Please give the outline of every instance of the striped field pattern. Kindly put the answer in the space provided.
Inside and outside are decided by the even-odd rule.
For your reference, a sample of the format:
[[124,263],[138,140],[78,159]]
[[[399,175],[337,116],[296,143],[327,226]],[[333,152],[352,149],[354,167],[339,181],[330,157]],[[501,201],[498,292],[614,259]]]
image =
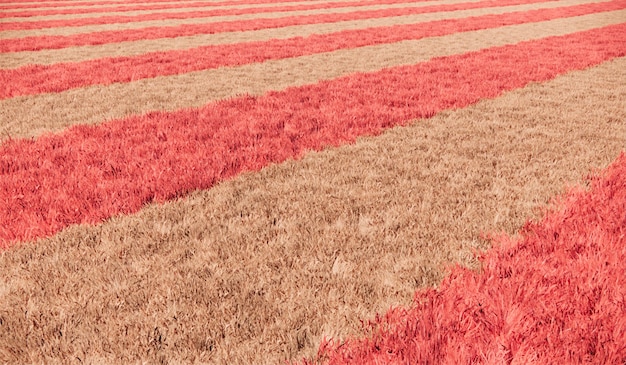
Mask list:
[[396,364],[626,363],[626,0],[15,0],[0,0],[0,363],[217,363]]

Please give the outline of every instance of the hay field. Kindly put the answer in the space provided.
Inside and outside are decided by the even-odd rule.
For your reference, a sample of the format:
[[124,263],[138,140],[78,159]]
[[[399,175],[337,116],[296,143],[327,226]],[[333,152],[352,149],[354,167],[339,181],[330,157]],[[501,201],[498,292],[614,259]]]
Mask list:
[[622,0],[321,0],[301,1],[251,0],[0,0],[0,363],[148,363],[275,364],[288,362],[336,364],[465,363],[626,363],[626,1]]

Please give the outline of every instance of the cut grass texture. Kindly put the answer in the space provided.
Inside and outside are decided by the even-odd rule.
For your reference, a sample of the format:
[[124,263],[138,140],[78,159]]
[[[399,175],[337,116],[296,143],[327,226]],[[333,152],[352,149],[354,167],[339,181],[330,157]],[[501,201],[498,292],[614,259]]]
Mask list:
[[495,98],[386,131],[379,136],[358,139],[357,143],[306,154],[302,159],[269,166],[256,173],[249,173],[166,204],[151,204],[136,214],[118,216],[102,224],[74,226],[47,239],[15,246],[0,253],[0,362],[13,364],[67,362],[80,359],[85,363],[143,363],[278,364],[315,355],[323,336],[337,339],[361,336],[360,321],[399,306],[408,307],[417,287],[433,287],[443,279],[445,266],[452,262],[477,267],[471,251],[488,247],[478,233],[488,231],[515,233],[529,217],[541,217],[536,210],[569,184],[581,181],[591,168],[605,168],[626,145],[626,83],[626,58],[620,58],[585,70],[571,72],[544,83],[533,83]]
[[547,0],[486,0],[488,1],[472,2],[456,4],[374,10],[365,10],[346,13],[317,14],[275,18],[220,22],[201,24],[187,24],[176,26],[103,31],[91,33],[83,33],[63,36],[59,35],[39,36],[33,36],[20,38],[0,39],[0,52],[5,53],[9,52],[32,51],[44,49],[56,49],[73,46],[95,45],[148,39],[171,38],[201,34],[209,34],[221,32],[246,31],[299,25],[325,23],[364,19],[390,17],[426,13],[490,7],[498,7],[523,3],[543,2]]
[[622,153],[601,175],[591,179],[589,192],[578,187],[557,200],[555,206],[538,222],[528,222],[521,231],[519,238],[503,236],[494,238],[495,248],[484,255],[480,274],[458,267],[437,288],[416,293],[413,306],[408,309],[395,309],[369,323],[371,334],[362,339],[351,339],[341,343],[326,342],[321,345],[316,364],[382,364],[431,363],[465,364],[472,363],[579,363],[622,364],[626,362],[626,154]]
[[[483,98],[495,97],[505,91],[521,87],[528,83],[549,80],[562,73],[587,67],[626,54],[626,23],[558,37],[553,37],[437,59],[411,66],[399,67],[369,74],[357,74],[317,84],[270,93],[262,97],[244,97],[210,104],[202,108],[167,113],[157,112],[95,126],[79,126],[59,135],[46,136],[33,141],[19,140],[5,142],[0,149],[0,198],[9,203],[0,209],[0,238],[7,247],[17,241],[48,236],[74,223],[96,223],[117,214],[135,212],[150,201],[164,201],[197,189],[203,189],[243,171],[260,169],[268,164],[300,156],[307,150],[316,150],[353,141],[357,136],[377,134],[383,129],[402,124],[414,118],[430,117],[444,109],[464,107]],[[524,64],[512,69],[511,64]]]
[[[106,16],[101,16],[90,18],[73,19],[11,22],[0,23],[0,31],[37,29],[57,27],[82,26],[91,25],[138,22],[153,20],[162,20],[196,18],[231,15],[252,14],[260,14],[272,12],[297,11],[303,10],[326,9],[350,7],[357,8],[363,6],[400,4],[412,3],[408,0],[377,0],[369,2],[354,1],[292,5],[265,7],[254,7],[239,9],[221,9],[205,10],[195,9],[184,12],[154,13],[131,16],[126,15]],[[48,12],[31,12],[29,16],[36,16],[49,15]],[[172,8],[178,9],[184,5],[172,4]],[[94,11],[103,12],[109,12],[105,9],[101,10],[95,8]],[[24,12],[13,16],[27,16]],[[216,7],[209,3],[204,4],[208,7]],[[74,14],[70,9],[65,14]]]
[[299,37],[286,39],[201,47],[183,51],[156,52],[133,57],[108,58],[69,64],[55,64],[46,66],[36,65],[9,70],[0,70],[0,84],[5,85],[0,91],[0,99],[24,95],[62,91],[97,84],[107,85],[118,82],[127,82],[139,79],[178,74],[207,69],[292,57],[379,44],[398,42],[404,40],[438,36],[481,29],[548,20],[622,9],[626,7],[626,1],[614,1],[616,2],[588,4],[560,8],[535,10],[497,15],[490,15],[461,19],[446,20],[415,24],[353,30],[321,35],[314,35],[304,38]]

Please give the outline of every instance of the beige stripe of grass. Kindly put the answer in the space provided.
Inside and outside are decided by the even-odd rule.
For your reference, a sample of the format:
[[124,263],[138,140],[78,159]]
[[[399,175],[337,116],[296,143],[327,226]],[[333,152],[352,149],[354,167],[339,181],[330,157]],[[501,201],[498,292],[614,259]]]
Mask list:
[[[421,2],[419,3],[410,3],[390,4],[372,5],[356,7],[334,8],[280,12],[243,14],[239,15],[197,18],[177,19],[146,21],[126,23],[95,25],[75,27],[69,27],[49,28],[30,30],[6,31],[0,32],[0,38],[9,39],[20,38],[34,36],[65,36],[100,32],[114,30],[118,31],[123,30],[139,29],[153,27],[173,27],[183,25],[204,24],[231,21],[236,21],[256,19],[273,19],[287,17],[298,16],[332,14],[342,14],[360,11],[365,11],[380,10],[402,8],[419,8],[431,5],[427,3]],[[483,0],[446,0],[439,2],[445,4],[452,4],[470,2],[478,2]]]
[[424,22],[448,19],[459,19],[475,16],[541,9],[547,9],[565,6],[604,2],[608,0],[565,0],[563,1],[510,6],[504,7],[475,9],[414,15],[317,24],[257,30],[253,31],[207,34],[185,37],[178,37],[175,42],[170,39],[160,39],[118,43],[93,46],[72,47],[60,49],[10,53],[0,57],[0,68],[10,69],[30,64],[50,64],[66,62],[78,62],[107,57],[127,57],[153,52],[189,49],[201,46],[256,41],[265,41],[271,39],[284,39],[294,37],[304,37],[314,34],[325,34],[347,30],[363,29],[375,27],[412,24]]
[[[185,6],[185,3],[176,2],[175,4],[181,6],[173,9],[162,9],[142,10],[115,12],[88,13],[66,14],[26,17],[3,18],[3,21],[20,22],[24,22],[48,20],[62,20],[71,19],[92,18],[104,16],[131,16],[149,14],[187,12],[195,10],[233,9],[267,8],[286,6],[323,4],[331,4],[347,2],[352,2],[352,0],[320,0],[318,1],[294,2],[283,2],[263,4],[216,5],[204,6]],[[111,5],[104,5],[101,7],[111,7]],[[124,4],[130,6],[138,4],[136,4]],[[20,9],[15,9],[11,11],[20,11]],[[91,9],[99,7],[88,7]],[[368,2],[363,2],[364,6]],[[208,5],[212,2],[206,2]],[[190,2],[195,4],[195,1]],[[158,3],[159,5],[165,3]]]
[[72,125],[98,123],[108,119],[121,118],[156,110],[171,110],[201,106],[211,101],[244,94],[259,95],[272,90],[281,90],[288,87],[309,84],[346,75],[355,72],[371,72],[387,67],[418,63],[435,57],[458,54],[522,41],[572,33],[623,22],[626,16],[626,10],[476,31],[418,40],[379,45],[245,65],[238,67],[227,67],[171,76],[165,76],[126,83],[75,89],[60,93],[23,96],[0,101],[0,134],[2,139],[38,136],[43,133],[60,131]]
[[199,362],[217,364],[276,364],[314,354],[323,336],[344,337],[360,332],[360,319],[369,319],[392,306],[409,305],[414,289],[438,284],[446,265],[453,262],[476,267],[471,251],[489,246],[480,239],[480,231],[514,233],[526,219],[538,216],[537,209],[566,185],[581,179],[592,167],[605,167],[626,145],[626,61],[625,57],[589,70],[573,72],[544,84],[535,84],[461,110],[445,112],[405,128],[395,128],[378,137],[361,139],[354,145],[309,154],[301,160],[274,165],[167,204],[148,206],[136,215],[117,217],[97,227],[73,227],[52,238],[27,244],[0,254],[0,361],[11,363],[42,363],[80,358],[85,363],[184,363]]

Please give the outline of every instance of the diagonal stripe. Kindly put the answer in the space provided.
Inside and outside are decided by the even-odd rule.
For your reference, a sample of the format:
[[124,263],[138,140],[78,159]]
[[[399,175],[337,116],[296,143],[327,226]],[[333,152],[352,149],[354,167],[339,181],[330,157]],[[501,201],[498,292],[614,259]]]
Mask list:
[[[496,47],[473,53],[442,58],[411,66],[400,67],[369,74],[358,74],[318,84],[276,92],[258,98],[246,97],[210,104],[200,109],[148,115],[110,122],[99,126],[74,128],[60,135],[44,137],[34,141],[7,141],[0,149],[0,198],[9,203],[0,209],[0,237],[8,247],[14,241],[47,236],[76,223],[99,222],[116,214],[135,212],[148,202],[171,199],[196,189],[208,188],[243,171],[257,170],[269,164],[300,156],[306,151],[354,141],[357,136],[375,134],[386,128],[405,123],[410,119],[428,117],[444,109],[464,107],[483,98],[494,97],[507,90],[521,87],[530,82],[545,81],[567,71],[585,68],[609,59],[626,55],[626,23],[568,35],[525,42],[512,46]],[[523,63],[524,67],[511,69],[510,65]]]
[[[361,333],[360,321],[397,305],[409,305],[416,287],[429,287],[441,281],[445,264],[453,261],[473,266],[472,250],[486,245],[478,238],[481,231],[505,231],[512,234],[564,185],[580,180],[592,167],[605,167],[626,145],[626,84],[626,57],[590,69],[569,73],[543,84],[534,83],[493,100],[485,100],[467,108],[446,112],[403,128],[395,128],[375,138],[362,138],[354,145],[308,154],[303,159],[270,166],[257,173],[246,175],[165,205],[150,205],[136,215],[116,217],[100,226],[77,226],[36,244],[19,245],[0,254],[0,359],[8,363],[44,363],[53,359],[80,359],[86,363],[156,363],[165,359],[173,363],[198,362],[220,364],[277,364],[315,354],[323,335],[340,338]],[[162,342],[153,342],[156,326]],[[49,346],[40,347],[42,337]]]

